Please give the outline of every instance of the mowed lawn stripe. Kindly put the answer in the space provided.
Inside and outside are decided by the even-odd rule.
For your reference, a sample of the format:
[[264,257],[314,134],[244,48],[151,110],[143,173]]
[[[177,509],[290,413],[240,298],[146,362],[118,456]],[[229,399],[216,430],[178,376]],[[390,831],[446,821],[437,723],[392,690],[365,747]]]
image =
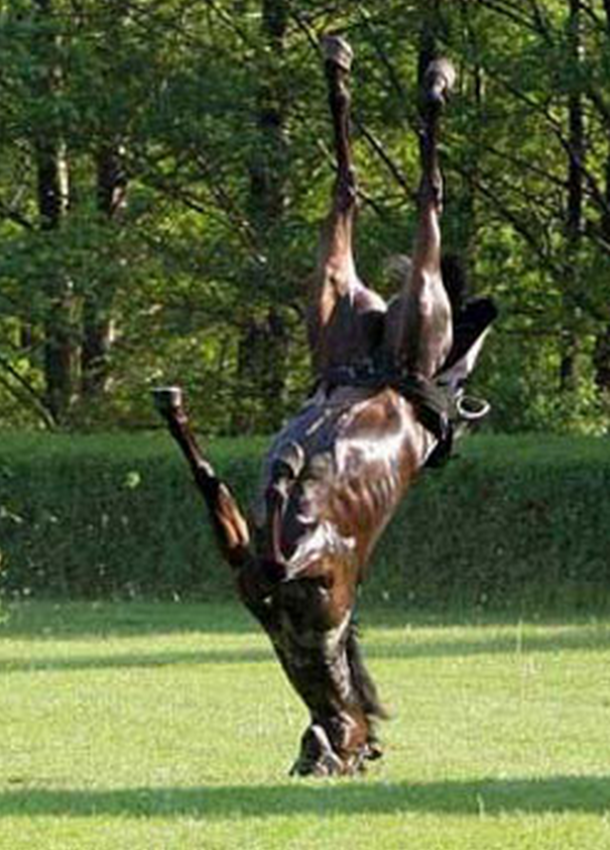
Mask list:
[[363,611],[364,641],[371,668],[394,719],[381,727],[387,755],[364,776],[330,781],[291,779],[286,775],[308,718],[286,682],[265,638],[237,606],[106,603],[102,605],[30,603],[11,607],[0,632],[0,848],[200,848],[275,847],[494,848],[610,848],[610,627],[606,621],[572,618],[546,623],[490,617],[470,623],[467,617],[441,619],[390,611]]

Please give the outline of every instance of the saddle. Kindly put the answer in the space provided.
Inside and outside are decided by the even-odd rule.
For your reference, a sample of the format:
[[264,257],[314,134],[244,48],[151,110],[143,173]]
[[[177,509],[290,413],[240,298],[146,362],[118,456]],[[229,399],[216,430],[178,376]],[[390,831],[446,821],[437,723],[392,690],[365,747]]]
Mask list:
[[383,353],[366,361],[330,368],[317,384],[323,383],[328,393],[341,386],[364,388],[377,391],[390,387],[413,404],[418,420],[438,441],[426,462],[425,467],[439,467],[450,458],[456,429],[479,420],[489,413],[490,405],[484,400],[466,394],[464,390],[465,377],[472,369],[472,360],[476,358],[489,327],[497,315],[497,309],[490,298],[475,298],[466,302],[454,318],[454,337],[452,347],[442,367],[433,379],[403,372],[387,360]]

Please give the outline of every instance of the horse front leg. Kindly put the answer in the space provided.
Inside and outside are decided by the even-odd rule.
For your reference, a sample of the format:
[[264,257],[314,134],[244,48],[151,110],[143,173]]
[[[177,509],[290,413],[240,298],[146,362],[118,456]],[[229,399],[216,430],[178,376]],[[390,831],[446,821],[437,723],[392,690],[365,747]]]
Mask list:
[[[386,716],[377,700],[374,686],[360,658],[354,659],[351,654],[353,638],[350,623],[349,633],[343,645],[330,651],[326,642],[313,652],[309,647],[309,658],[305,666],[298,673],[299,677],[307,671],[308,678],[315,670],[319,691],[315,697],[309,693],[308,701],[311,713],[311,720],[302,737],[300,751],[291,773],[297,775],[351,775],[365,769],[366,762],[381,757],[382,751],[375,732],[375,720]],[[359,668],[354,669],[353,664],[356,659]],[[370,697],[375,694],[374,702]]]
[[306,705],[310,714],[310,722],[302,737],[300,751],[292,769],[291,774],[324,776],[352,774],[364,768],[366,760],[377,758],[381,755],[374,728],[375,719],[385,716],[372,681],[363,663],[357,644],[352,604],[338,599],[344,592],[331,594],[318,583],[306,580],[285,584],[278,599],[281,627],[272,634],[275,650],[291,683]]

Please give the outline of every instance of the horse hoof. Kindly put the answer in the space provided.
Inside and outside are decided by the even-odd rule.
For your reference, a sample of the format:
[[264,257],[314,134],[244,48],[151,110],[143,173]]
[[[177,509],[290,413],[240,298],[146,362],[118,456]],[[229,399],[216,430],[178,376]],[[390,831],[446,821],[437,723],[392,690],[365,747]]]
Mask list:
[[327,734],[323,727],[318,724],[312,724],[304,733],[301,742],[301,750],[299,756],[290,771],[290,776],[311,776],[324,777],[344,774],[346,770],[343,762],[333,749]]
[[379,759],[383,754],[380,745],[372,739],[342,759],[333,748],[326,731],[320,724],[312,724],[305,732],[302,737],[300,754],[290,771],[290,776],[313,776],[318,777],[341,776],[349,776],[366,771],[366,761]]
[[325,61],[335,64],[345,72],[349,72],[353,61],[353,50],[347,41],[340,36],[328,34],[323,36],[320,41],[321,52]]
[[167,387],[159,387],[152,390],[153,399],[156,409],[163,415],[180,410],[182,406],[183,394],[181,387],[175,386],[169,386]]
[[430,63],[425,73],[424,80],[424,87],[427,99],[432,103],[438,106],[443,106],[447,101],[456,81],[456,73],[452,64],[447,59],[441,58]]
[[377,741],[372,740],[367,742],[363,757],[365,760],[374,761],[379,759],[383,757],[383,750],[381,746]]

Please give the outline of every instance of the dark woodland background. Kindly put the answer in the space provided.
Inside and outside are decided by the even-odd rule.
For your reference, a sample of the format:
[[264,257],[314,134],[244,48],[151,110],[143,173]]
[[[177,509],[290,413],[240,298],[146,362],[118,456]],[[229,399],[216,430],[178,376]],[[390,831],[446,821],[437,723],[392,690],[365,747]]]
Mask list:
[[362,3],[266,0],[0,0],[0,427],[69,429],[148,428],[154,423],[148,386],[173,381],[185,385],[201,426],[219,434],[270,432],[296,406],[311,382],[303,334],[304,278],[311,266],[333,172],[325,91],[316,40],[327,29],[346,33],[354,48],[354,136],[362,191],[357,256],[365,280],[388,295],[384,266],[389,255],[410,250],[417,179],[417,62],[430,46],[454,59],[460,78],[444,125],[443,161],[448,197],[443,225],[446,249],[461,255],[475,291],[496,296],[502,313],[477,378],[477,389],[494,402],[494,429],[607,432],[610,417],[610,0],[369,0]]

